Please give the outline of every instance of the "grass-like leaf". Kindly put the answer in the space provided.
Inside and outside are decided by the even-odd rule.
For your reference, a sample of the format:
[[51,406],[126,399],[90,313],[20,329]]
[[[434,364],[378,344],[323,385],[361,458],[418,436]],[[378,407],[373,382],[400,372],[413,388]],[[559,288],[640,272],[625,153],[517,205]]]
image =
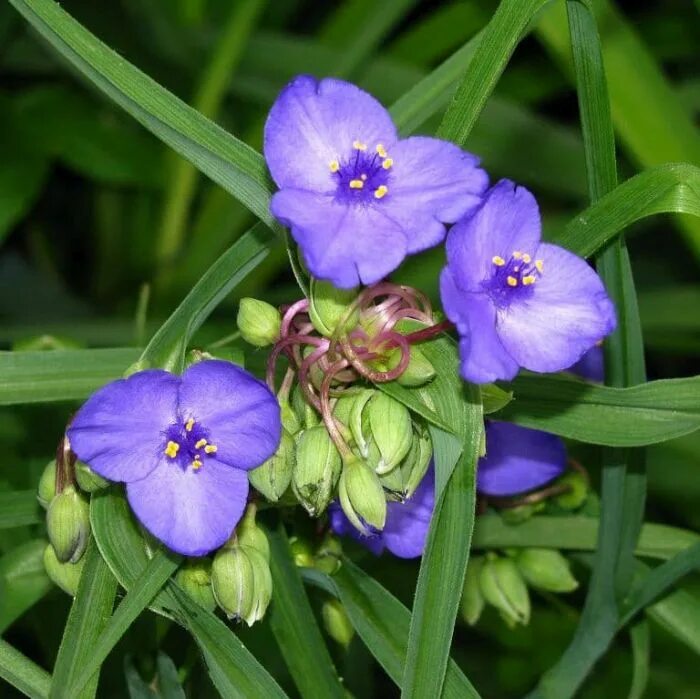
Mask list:
[[0,639],[0,677],[31,699],[48,699],[51,680],[50,675],[4,640]]
[[37,500],[36,491],[31,491],[20,491],[0,492],[0,529],[12,528],[30,525],[42,522],[43,516]]

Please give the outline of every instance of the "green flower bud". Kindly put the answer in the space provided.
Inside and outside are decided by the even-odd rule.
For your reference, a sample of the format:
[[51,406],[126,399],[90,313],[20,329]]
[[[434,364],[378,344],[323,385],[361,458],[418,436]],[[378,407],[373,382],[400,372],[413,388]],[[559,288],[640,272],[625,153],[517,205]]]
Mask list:
[[276,453],[260,466],[249,471],[248,475],[250,483],[270,501],[277,502],[290,485],[295,462],[295,445],[293,437],[285,430],[283,430],[281,441]]
[[407,387],[415,387],[424,385],[433,379],[436,374],[434,367],[421,350],[415,346],[410,347],[410,360],[405,370],[397,379],[397,383]]
[[335,334],[345,334],[357,325],[360,310],[356,309],[348,315],[349,307],[357,295],[357,289],[344,290],[338,289],[328,282],[318,280],[314,278],[311,282],[310,289],[310,297],[309,316],[316,330],[321,334],[327,337],[331,337]]
[[484,414],[490,414],[502,409],[513,399],[513,393],[502,389],[494,384],[484,384],[480,386]]
[[543,509],[545,503],[528,503],[502,509],[501,516],[505,523],[514,525],[519,524],[528,520],[538,512]]
[[511,626],[518,624],[528,625],[530,614],[530,601],[527,587],[521,575],[515,562],[510,558],[497,558],[495,559],[487,559],[483,565],[479,579],[481,591],[486,601],[498,609],[505,621]]
[[245,546],[237,546],[219,550],[213,560],[211,578],[212,589],[216,602],[229,618],[243,619],[249,627],[263,616],[271,598],[272,582],[268,563],[260,552]]
[[401,469],[396,468],[385,474],[379,475],[380,482],[385,492],[385,496],[388,501],[399,502],[404,502],[405,498],[405,482],[402,476]]
[[275,307],[265,302],[251,298],[243,298],[240,302],[237,320],[238,327],[244,340],[257,347],[264,347],[275,343],[279,337],[281,322],[281,315]]
[[405,485],[404,492],[404,498],[410,498],[413,494],[423,478],[428,469],[433,453],[433,447],[429,432],[423,425],[416,424],[410,451],[400,468]]
[[41,506],[45,509],[47,509],[56,492],[56,461],[52,459],[46,466],[43,471],[39,481],[37,493],[37,498]]
[[84,564],[84,559],[79,560],[77,563],[64,562],[60,562],[53,547],[50,543],[44,550],[43,563],[48,576],[53,582],[65,592],[71,596],[75,596],[83,568]]
[[238,545],[257,550],[267,562],[270,558],[270,549],[267,537],[263,530],[258,526],[255,519],[256,513],[256,509],[254,505],[249,505],[240,523],[236,529],[236,537]]
[[211,584],[211,560],[204,558],[197,559],[189,559],[180,568],[176,574],[175,579],[179,586],[196,602],[201,606],[210,611],[214,610],[216,606]]
[[78,460],[75,464],[75,474],[78,485],[83,492],[91,493],[104,488],[110,485],[108,481],[96,473],[86,464]]
[[296,435],[302,427],[302,422],[299,416],[288,400],[277,398],[280,406],[281,418],[282,424],[285,430],[292,436]]
[[480,578],[484,562],[483,556],[470,558],[466,572],[464,585],[460,608],[462,617],[467,624],[471,626],[475,625],[480,617],[485,605],[485,601],[481,589],[480,582]]
[[573,591],[578,587],[578,583],[572,574],[569,563],[565,557],[557,550],[541,548],[523,549],[515,558],[518,569],[527,582],[534,587],[548,591],[561,593]]
[[89,507],[87,500],[77,492],[73,486],[68,486],[50,502],[47,514],[47,527],[49,539],[54,548],[58,561],[75,563],[80,560],[87,546],[90,534]]
[[582,506],[588,497],[590,488],[590,484],[584,473],[575,470],[571,470],[562,475],[557,481],[557,485],[564,485],[569,486],[569,491],[556,496],[553,501],[560,507],[567,510],[575,510]]
[[295,536],[290,539],[290,548],[294,562],[297,567],[313,567],[314,563],[314,559],[311,547],[307,541]]
[[348,427],[350,423],[352,409],[358,396],[354,391],[351,395],[344,395],[337,400],[333,408],[333,415],[342,423]]
[[366,389],[361,392],[356,396],[350,412],[350,417],[348,425],[354,441],[360,453],[364,458],[368,458],[369,454],[368,436],[369,426],[368,418],[366,415],[365,408],[367,404],[378,392],[374,390]]
[[412,424],[409,411],[405,406],[384,393],[377,392],[368,404],[366,410],[371,431],[381,454],[381,458],[376,470],[379,475],[392,470],[405,458],[409,451],[413,436]]
[[354,635],[354,628],[342,604],[336,599],[328,599],[323,603],[321,612],[324,626],[329,636],[343,647],[347,649]]
[[314,558],[314,567],[328,575],[332,575],[338,571],[341,565],[342,549],[342,545],[339,539],[329,533],[325,537]]
[[324,425],[319,425],[305,431],[298,437],[296,449],[296,464],[293,471],[292,486],[294,492],[301,503],[311,516],[318,516],[325,510],[330,502],[341,471],[341,458]]
[[367,535],[372,531],[368,527],[378,530],[384,529],[386,514],[386,501],[381,483],[377,474],[364,462],[357,459],[346,462],[344,466],[339,483],[339,497],[341,506],[345,514],[358,531]]
[[303,392],[297,384],[292,391],[292,406],[299,420],[302,427],[308,429],[316,426],[320,424],[321,420],[319,415],[313,407],[307,403],[304,397]]

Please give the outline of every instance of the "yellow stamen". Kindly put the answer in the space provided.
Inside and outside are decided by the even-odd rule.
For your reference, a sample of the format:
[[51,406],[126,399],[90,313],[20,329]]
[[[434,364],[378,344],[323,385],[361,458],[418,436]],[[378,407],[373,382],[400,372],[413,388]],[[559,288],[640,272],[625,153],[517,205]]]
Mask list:
[[190,432],[194,426],[195,422],[194,418],[189,418],[185,424],[185,427],[186,431]]
[[199,440],[198,440],[195,445],[195,449],[199,449],[203,447],[207,444],[207,440],[203,438]]
[[492,258],[492,263],[497,266],[504,266],[505,264],[505,260],[500,256],[497,255]]
[[387,156],[387,152],[383,145],[381,144],[377,144],[376,149],[376,151],[381,158],[386,158]]
[[367,149],[367,145],[356,139],[353,143],[353,148],[357,150],[364,151]]
[[525,253],[522,257],[523,261],[525,264],[529,264],[531,261],[531,257],[529,254]]
[[367,175],[363,173],[364,174],[361,174],[360,178],[363,182],[367,180]]
[[393,162],[394,162],[392,158],[387,158],[383,160],[382,165],[383,169],[387,170],[389,169],[393,166]]
[[353,189],[362,189],[364,185],[364,184],[363,180],[359,179],[354,179],[349,182],[349,187]]
[[543,271],[543,260],[539,259],[535,261],[535,266],[538,272],[542,273]]
[[507,279],[507,284],[512,287],[516,287],[518,283],[518,282],[516,278],[512,276],[508,276]]
[[205,453],[209,454],[217,452],[217,446],[213,445],[206,445],[204,449]]
[[384,185],[380,185],[375,191],[374,193],[374,197],[378,199],[382,198],[386,195],[388,191],[388,187]]
[[528,275],[524,277],[523,277],[522,281],[524,285],[530,285],[535,283],[536,279],[536,277],[532,275]]
[[191,466],[194,470],[197,470],[202,467],[202,463],[199,459],[198,457],[192,461]]
[[340,165],[338,161],[334,160],[329,163],[330,172],[335,173],[340,169]]
[[176,442],[172,441],[168,441],[164,453],[170,458],[175,458],[181,446]]
[[523,257],[523,253],[522,253],[519,251],[514,251],[512,256],[517,260],[521,259]]

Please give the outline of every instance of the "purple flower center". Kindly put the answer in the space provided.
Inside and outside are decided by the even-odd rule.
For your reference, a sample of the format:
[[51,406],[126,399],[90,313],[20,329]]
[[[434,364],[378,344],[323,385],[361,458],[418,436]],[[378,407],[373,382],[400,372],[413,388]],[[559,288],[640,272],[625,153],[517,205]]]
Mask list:
[[532,295],[535,284],[542,275],[543,271],[543,260],[533,260],[529,254],[518,251],[514,251],[508,261],[497,255],[492,258],[492,267],[491,276],[483,282],[483,287],[498,308],[505,308],[516,299],[523,299]]
[[196,471],[203,467],[204,459],[216,453],[217,446],[209,442],[209,431],[190,417],[187,421],[171,424],[164,432],[165,439],[163,452],[171,461],[175,462],[184,470],[190,467]]
[[336,181],[336,200],[344,204],[353,203],[366,205],[372,202],[381,200],[388,194],[389,190],[390,171],[393,165],[393,161],[382,144],[377,144],[374,150],[369,150],[367,144],[356,140],[353,144],[353,149],[347,158],[340,160],[334,160],[329,163],[329,168]]

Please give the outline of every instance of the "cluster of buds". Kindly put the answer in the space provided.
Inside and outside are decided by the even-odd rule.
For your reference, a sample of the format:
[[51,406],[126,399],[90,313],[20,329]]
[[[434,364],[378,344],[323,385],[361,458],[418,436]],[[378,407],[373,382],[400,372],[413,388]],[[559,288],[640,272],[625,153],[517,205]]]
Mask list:
[[491,551],[485,556],[471,558],[466,573],[461,605],[462,618],[469,625],[475,625],[487,603],[493,606],[509,627],[529,624],[531,606],[528,587],[547,592],[566,593],[574,590],[579,586],[566,559],[558,550],[539,548],[525,548],[518,550],[508,550],[504,556]]
[[72,453],[67,439],[63,439],[58,448],[56,458],[47,464],[40,479],[37,496],[39,502],[47,511],[46,519],[49,542],[44,553],[44,567],[53,582],[70,595],[75,596],[83,565],[83,556],[91,535],[88,494],[107,485],[106,481],[96,474],[86,465],[76,460]]
[[428,298],[414,289],[384,282],[359,292],[340,290],[327,283],[313,279],[310,300],[303,299],[280,311],[256,299],[242,300],[237,323],[243,338],[257,346],[272,345],[267,368],[267,384],[275,391],[278,360],[284,355],[289,362],[277,393],[281,409],[284,432],[277,454],[249,474],[251,484],[272,502],[294,498],[314,517],[321,515],[336,498],[350,521],[364,535],[384,528],[388,500],[403,501],[412,495],[429,467],[433,450],[426,426],[413,416],[403,404],[373,386],[392,381],[415,388],[434,379],[435,370],[415,343],[433,337],[445,328],[435,320]]

